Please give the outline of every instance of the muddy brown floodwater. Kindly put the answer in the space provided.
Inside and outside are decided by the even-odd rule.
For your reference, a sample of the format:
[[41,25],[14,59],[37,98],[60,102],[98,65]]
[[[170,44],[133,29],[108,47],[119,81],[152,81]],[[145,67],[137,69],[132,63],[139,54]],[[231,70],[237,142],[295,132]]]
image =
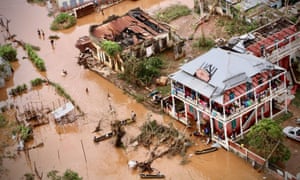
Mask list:
[[[30,150],[29,155],[30,160],[22,153],[16,153],[16,145],[6,148],[5,151],[18,154],[16,159],[3,159],[3,166],[7,169],[0,179],[10,180],[21,179],[25,173],[34,172],[34,163],[39,172],[43,172],[45,179],[47,172],[55,169],[62,173],[69,168],[77,172],[85,179],[139,179],[138,172],[128,168],[127,164],[129,160],[145,161],[149,156],[148,151],[142,148],[137,150],[133,148],[123,149],[116,149],[111,139],[94,145],[92,132],[100,119],[102,119],[101,128],[103,133],[110,130],[110,122],[114,119],[124,119],[130,116],[130,111],[134,110],[137,115],[137,123],[126,127],[127,133],[124,139],[126,143],[139,132],[138,128],[145,120],[148,114],[152,114],[153,118],[160,122],[166,123],[173,122],[176,128],[183,131],[185,127],[164,115],[153,113],[140,104],[109,82],[96,74],[78,66],[76,58],[80,52],[74,46],[79,36],[88,35],[88,29],[91,24],[101,23],[103,19],[113,14],[122,15],[132,8],[139,7],[151,11],[160,8],[170,3],[185,3],[191,7],[193,0],[171,1],[150,0],[126,1],[104,10],[104,16],[97,12],[78,20],[76,27],[60,32],[53,32],[49,28],[53,18],[48,16],[47,8],[38,5],[25,3],[27,1],[13,0],[1,0],[0,5],[0,14],[10,20],[10,32],[17,35],[16,39],[41,47],[38,55],[46,61],[47,73],[39,73],[28,59],[21,59],[26,53],[18,47],[18,62],[12,64],[15,72],[11,80],[7,82],[7,87],[0,90],[1,104],[13,103],[21,107],[30,102],[43,102],[44,106],[57,104],[62,101],[55,93],[54,89],[50,86],[45,86],[37,90],[32,90],[28,93],[15,98],[10,97],[6,94],[11,88],[24,83],[29,84],[30,80],[39,77],[46,77],[52,81],[59,83],[86,114],[73,123],[65,125],[58,125],[51,121],[49,125],[45,125],[34,129],[34,140],[30,144],[44,143],[43,147]],[[262,179],[264,175],[259,173],[243,160],[231,153],[221,149],[219,151],[201,156],[189,156],[190,163],[180,166],[181,157],[163,157],[153,162],[152,166],[166,175],[166,179],[256,179]],[[193,150],[206,147],[199,139],[194,139],[196,144],[187,154],[193,154]],[[50,35],[57,35],[61,38],[54,43],[55,49],[51,48],[50,41],[46,38]],[[45,30],[46,40],[38,38],[37,28]],[[109,114],[109,103],[116,112],[116,118]],[[68,74],[65,78],[61,76],[62,69],[67,70]],[[1,44],[4,43],[5,32],[1,32]],[[84,92],[87,87],[90,93]],[[108,92],[112,98],[107,98]]]

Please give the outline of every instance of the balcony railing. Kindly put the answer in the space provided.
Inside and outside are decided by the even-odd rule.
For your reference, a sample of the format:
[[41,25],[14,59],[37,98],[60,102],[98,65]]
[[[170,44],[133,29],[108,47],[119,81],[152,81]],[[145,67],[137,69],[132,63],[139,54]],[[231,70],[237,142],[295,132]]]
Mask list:
[[[231,105],[236,107],[228,114],[223,115],[223,112],[220,112],[215,109],[210,109],[208,103],[210,102],[206,102],[201,100],[197,97],[193,99],[192,97],[188,96],[187,97],[182,89],[177,89],[176,92],[174,87],[172,93],[176,98],[177,98],[194,106],[204,112],[216,118],[221,120],[226,121],[230,119],[237,118],[241,113],[245,113],[249,111],[255,107],[263,104],[269,101],[273,98],[285,92],[285,87],[283,82],[282,82],[274,87],[271,86],[271,80],[268,81],[256,87],[250,91],[244,93],[232,100],[223,105],[224,106],[229,106]],[[264,90],[256,94],[256,90],[266,85],[266,84],[270,85]],[[254,93],[255,97],[251,98],[247,98],[247,94]]]
[[[300,48],[300,32],[299,32],[289,37],[289,39],[285,39],[278,42],[277,43],[270,46],[266,48],[266,51],[267,53],[269,49],[271,52],[271,54],[267,54],[266,59],[271,62],[274,63],[275,63],[279,60],[289,55],[290,55],[295,52]],[[285,45],[281,47],[276,48],[277,45],[281,43],[284,43],[284,41],[290,41],[288,40],[292,38],[296,38],[294,40]],[[274,49],[275,50],[270,50],[270,49]]]

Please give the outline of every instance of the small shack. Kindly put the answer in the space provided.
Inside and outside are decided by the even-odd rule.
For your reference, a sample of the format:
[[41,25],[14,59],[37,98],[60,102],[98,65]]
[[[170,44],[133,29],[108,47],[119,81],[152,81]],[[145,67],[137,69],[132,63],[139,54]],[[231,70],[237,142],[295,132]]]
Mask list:
[[74,106],[71,102],[67,102],[67,103],[53,111],[52,112],[52,113],[54,116],[55,121],[57,122],[61,122],[63,118],[65,118],[70,119],[67,116],[74,110]]

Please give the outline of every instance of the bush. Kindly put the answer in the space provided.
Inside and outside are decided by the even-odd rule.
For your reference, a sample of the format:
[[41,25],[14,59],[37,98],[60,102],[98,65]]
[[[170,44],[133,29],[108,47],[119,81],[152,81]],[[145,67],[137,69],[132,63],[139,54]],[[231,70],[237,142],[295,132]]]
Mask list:
[[19,85],[15,88],[11,89],[9,94],[13,96],[19,95],[25,92],[26,90],[27,92],[27,85],[25,84],[21,85]]
[[32,131],[33,130],[29,127],[24,125],[20,125],[16,128],[17,129],[13,131],[18,134],[19,134],[20,138],[26,142],[27,141],[33,138]]
[[209,38],[207,38],[204,36],[203,36],[198,39],[196,41],[193,45],[195,47],[202,49],[207,50],[213,47],[215,44],[213,40]]
[[9,61],[16,61],[17,59],[17,53],[15,49],[9,44],[5,44],[7,45],[0,46],[0,58],[1,56],[4,60]]
[[76,18],[73,16],[66,13],[59,13],[61,14],[57,15],[52,23],[50,28],[52,29],[50,30],[57,30],[66,29],[71,27],[75,25],[76,23]]
[[0,127],[4,127],[7,123],[7,122],[3,114],[1,112],[0,115]]
[[150,57],[150,58],[142,60],[138,65],[136,71],[137,69],[137,78],[141,81],[147,85],[151,82],[154,77],[158,77],[160,74],[160,68],[162,67],[163,63],[161,59],[157,57]]
[[37,79],[31,80],[31,86],[35,87],[40,85],[44,82],[46,81],[40,78],[35,78]]
[[52,180],[82,180],[81,176],[80,178],[78,174],[78,173],[69,169],[68,169],[64,172],[63,176],[58,175],[58,171],[57,170],[53,170],[47,173],[47,178],[50,178]]

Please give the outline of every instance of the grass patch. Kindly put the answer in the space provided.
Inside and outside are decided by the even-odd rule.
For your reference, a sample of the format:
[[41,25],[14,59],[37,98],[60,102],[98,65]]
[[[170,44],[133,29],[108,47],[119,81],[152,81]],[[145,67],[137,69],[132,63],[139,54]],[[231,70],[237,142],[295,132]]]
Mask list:
[[167,86],[161,86],[157,87],[157,89],[162,95],[163,96],[168,96],[166,95],[170,94],[171,85],[169,84],[165,85]]
[[143,94],[138,94],[134,95],[135,98],[138,103],[140,103],[144,101],[145,99]]
[[292,100],[292,104],[299,108],[300,106],[300,90],[297,90],[295,96],[296,97]]
[[292,117],[293,115],[293,113],[291,112],[286,112],[288,113],[284,113],[280,115],[275,118],[273,119],[280,124],[286,120]]
[[5,126],[7,123],[7,122],[3,114],[1,112],[0,115],[0,128]]
[[216,23],[217,27],[224,28],[226,32],[230,37],[238,35],[241,35],[251,31],[259,27],[260,26],[256,23],[255,22],[249,23],[243,20],[238,19],[236,18],[232,19],[228,17],[221,17],[223,18],[219,18]]
[[170,22],[182,16],[185,16],[191,14],[191,11],[187,6],[183,5],[172,5],[161,11],[156,14],[155,17],[157,20],[169,23]]
[[210,49],[215,45],[214,40],[213,40],[210,38],[204,37],[206,36],[202,36],[198,39],[195,39],[197,40],[193,43],[193,47],[203,50],[208,50]]

